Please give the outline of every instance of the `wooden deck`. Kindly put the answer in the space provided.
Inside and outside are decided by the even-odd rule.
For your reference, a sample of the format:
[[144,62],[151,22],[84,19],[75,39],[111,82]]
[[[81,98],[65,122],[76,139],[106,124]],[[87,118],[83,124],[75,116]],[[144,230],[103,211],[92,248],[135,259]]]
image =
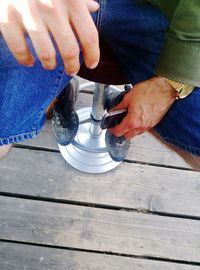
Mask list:
[[[149,134],[142,135],[134,139],[127,159],[116,169],[110,172],[99,175],[84,174],[75,170],[65,163],[60,154],[49,123],[48,122],[39,137],[24,144],[17,145],[5,159],[0,162],[0,270],[134,270],[193,270],[200,269],[200,173],[191,170],[190,166],[180,157]],[[89,106],[91,101],[91,94],[82,93],[79,98],[78,107]]]

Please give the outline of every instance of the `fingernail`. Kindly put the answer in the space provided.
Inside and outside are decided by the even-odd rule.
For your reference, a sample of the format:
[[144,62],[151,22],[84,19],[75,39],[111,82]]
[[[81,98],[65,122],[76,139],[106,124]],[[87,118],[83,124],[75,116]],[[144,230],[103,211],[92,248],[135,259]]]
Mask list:
[[34,63],[29,63],[31,64],[27,64],[27,67],[33,67]]
[[53,62],[43,61],[42,65],[44,69],[50,70],[54,70],[56,66],[56,63]]
[[95,0],[94,0],[91,2],[92,6],[93,4],[95,8],[99,8],[100,7],[99,3]]
[[73,77],[77,75],[77,72],[72,73],[68,74],[69,76]]
[[100,6],[98,2],[95,1],[93,2],[96,7],[99,8]]
[[28,67],[32,67],[34,65],[35,61],[34,57],[31,55],[29,57],[29,61],[27,61],[28,64],[27,65]]
[[26,67],[33,67],[34,63],[35,62],[30,63],[26,63],[21,61],[19,61],[19,64]]
[[66,67],[65,70],[66,74],[72,77],[77,75],[78,71],[71,72],[67,71]]
[[93,64],[90,66],[90,69],[94,69],[98,66],[99,62],[97,62]]

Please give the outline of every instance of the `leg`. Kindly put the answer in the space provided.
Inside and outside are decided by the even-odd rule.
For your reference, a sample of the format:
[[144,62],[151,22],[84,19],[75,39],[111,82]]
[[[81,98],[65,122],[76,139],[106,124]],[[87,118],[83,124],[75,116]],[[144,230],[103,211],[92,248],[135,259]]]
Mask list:
[[200,96],[200,88],[196,88],[193,93],[186,98],[185,99],[176,101],[172,107],[168,112],[163,119],[155,128],[156,132],[168,143],[174,145],[174,150],[179,154],[196,170],[200,170],[200,108],[199,100]]
[[100,34],[112,49],[115,53],[118,60],[127,77],[133,85],[139,82],[149,79],[155,75],[155,68],[160,52],[165,40],[165,34],[168,26],[168,22],[164,15],[160,11],[149,4],[142,4],[137,0],[114,0],[106,1],[102,0],[103,4],[101,8],[97,27],[99,28]]
[[200,156],[196,156],[180,148],[173,144],[168,143],[163,139],[162,138],[153,128],[150,132],[153,136],[163,144],[164,144],[170,149],[175,152],[186,161],[186,163],[190,165],[192,169],[197,170],[195,171],[200,171]]
[[[45,111],[50,103],[68,83],[71,78],[65,74],[63,64],[58,52],[57,54],[57,61],[58,65],[54,71],[48,71],[43,69],[38,59],[34,53],[32,48],[32,52],[35,56],[36,60],[34,66],[31,68],[27,68],[20,65],[17,62],[10,52],[2,36],[0,34],[0,60],[1,58],[0,67],[0,114],[0,146],[7,145],[28,139],[30,139],[38,134],[42,127],[45,121]],[[31,43],[29,39],[27,40],[31,49],[31,47]],[[2,150],[0,151],[4,152],[6,151]]]
[[[165,35],[168,25],[167,20],[161,12],[149,4],[142,5],[136,0],[112,0],[106,1],[104,13],[102,12],[103,19],[100,25],[101,34],[115,52],[125,73],[133,85],[139,82],[155,76],[155,67],[161,50],[165,40]],[[185,99],[176,101],[159,125],[154,128],[165,141],[191,154],[191,158],[194,162],[198,162],[200,154],[200,102],[200,88],[197,88],[192,94]],[[116,26],[117,31],[114,30]]]

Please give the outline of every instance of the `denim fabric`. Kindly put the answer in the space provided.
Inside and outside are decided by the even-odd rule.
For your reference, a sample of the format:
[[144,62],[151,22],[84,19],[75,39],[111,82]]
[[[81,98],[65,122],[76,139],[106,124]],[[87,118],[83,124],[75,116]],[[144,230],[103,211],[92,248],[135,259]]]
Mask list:
[[[149,4],[141,4],[136,0],[99,0],[103,3],[99,20],[100,22],[98,26],[100,34],[104,38],[115,53],[125,73],[130,81],[133,85],[141,81],[146,80],[155,75],[155,67],[159,57],[160,51],[164,44],[165,40],[165,35],[168,25],[168,21],[161,12]],[[184,150],[196,155],[200,155],[200,88],[196,88],[194,92],[185,99],[176,101],[164,118],[155,128],[155,129],[164,140],[175,145]]]
[[[0,145],[22,141],[33,137],[40,131],[45,121],[45,110],[49,103],[59,94],[69,81],[70,77],[65,74],[61,58],[57,52],[57,57],[58,67],[53,71],[49,71],[43,70],[37,58],[34,67],[28,68],[20,66],[9,51],[2,37],[0,35],[0,133]],[[162,13],[149,4],[142,5],[136,0],[99,0],[100,6],[98,13],[93,15],[94,20],[101,36],[106,40],[115,53],[125,73],[132,84],[151,78],[154,74],[155,66],[158,60],[159,54],[165,40],[165,35],[168,24],[167,20]],[[200,104],[198,101],[200,97],[200,92],[197,88],[188,98],[176,102],[160,124],[155,128],[165,140],[178,146],[185,150],[200,156],[200,135],[199,131],[200,123]],[[30,48],[32,48],[30,41],[28,39]]]
[[[55,98],[66,85],[69,82],[70,78],[64,71],[63,65],[59,54],[57,54],[58,67],[53,71],[48,71],[43,69],[37,57],[35,64],[32,68],[27,68],[19,65],[8,49],[1,35],[0,36],[0,145],[9,144],[29,139],[38,134],[45,122],[45,111],[50,102]],[[35,55],[29,39],[27,39],[32,52]]]

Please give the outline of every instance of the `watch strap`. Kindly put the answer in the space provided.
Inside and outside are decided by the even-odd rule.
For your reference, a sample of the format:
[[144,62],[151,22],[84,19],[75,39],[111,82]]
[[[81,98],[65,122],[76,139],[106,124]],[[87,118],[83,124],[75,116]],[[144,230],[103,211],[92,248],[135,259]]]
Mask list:
[[182,99],[186,97],[190,94],[192,93],[192,92],[195,88],[195,86],[190,85],[176,81],[168,79],[166,79],[168,82],[176,91],[177,92],[176,99]]

